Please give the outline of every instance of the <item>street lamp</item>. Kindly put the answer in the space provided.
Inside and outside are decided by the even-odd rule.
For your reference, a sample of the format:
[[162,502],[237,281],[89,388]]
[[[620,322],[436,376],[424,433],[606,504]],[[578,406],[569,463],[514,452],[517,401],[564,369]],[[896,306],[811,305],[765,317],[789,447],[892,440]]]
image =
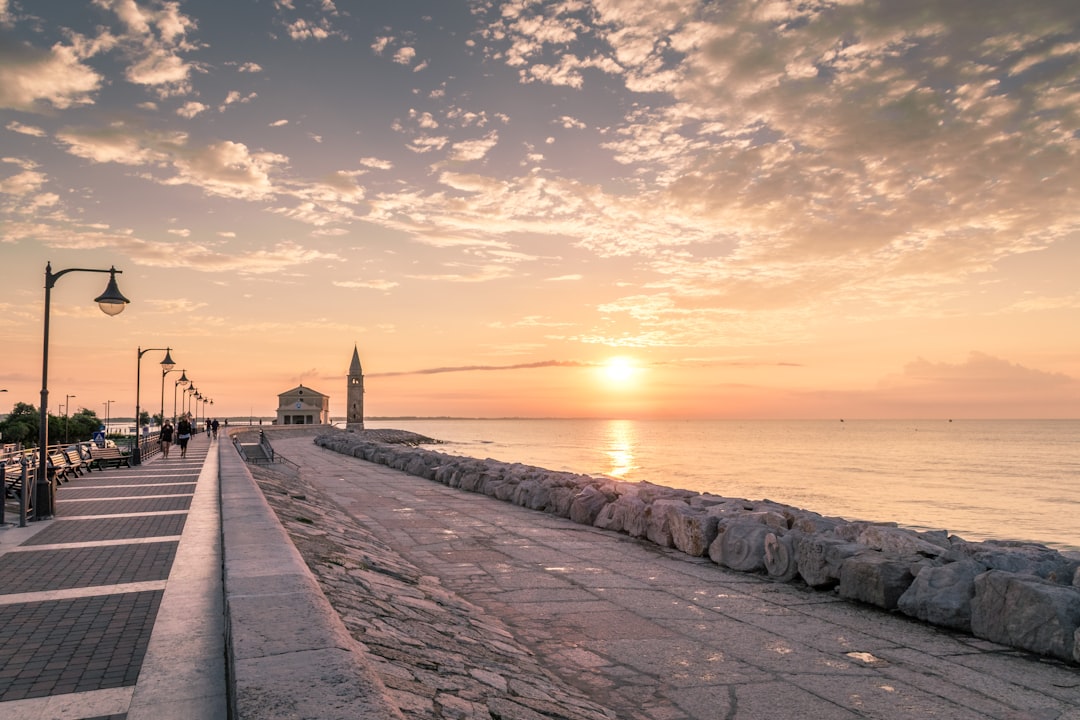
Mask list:
[[69,441],[69,421],[68,421],[70,405],[70,399],[76,397],[75,395],[65,395],[64,416],[64,444],[66,445]]
[[173,420],[174,425],[177,421],[177,415],[176,411],[177,405],[177,389],[181,386],[187,386],[189,382],[190,382],[186,376],[186,370],[182,370],[182,375],[174,384],[174,397]]
[[39,423],[39,457],[34,510],[36,519],[42,519],[54,514],[54,488],[48,478],[47,467],[48,423],[48,363],[51,290],[60,277],[70,272],[89,272],[110,273],[110,279],[104,292],[94,300],[105,314],[112,316],[118,315],[130,301],[119,292],[115,277],[116,273],[123,273],[112,266],[109,270],[97,269],[73,268],[62,270],[54,274],[51,269],[51,263],[47,263],[45,271],[45,285],[42,372],[42,382]]
[[141,464],[141,416],[140,395],[141,373],[141,358],[147,352],[156,350],[159,351],[164,350],[166,354],[160,364],[164,371],[171,370],[175,364],[171,358],[170,352],[171,348],[152,348],[142,349],[140,347],[136,349],[138,353],[137,360],[137,374],[136,407],[135,419],[136,425],[136,438],[135,449],[133,453],[133,461],[137,464]]
[[110,416],[110,412],[111,404],[116,400],[108,400],[104,403],[106,407],[105,424],[105,432],[107,436],[109,429]]
[[197,392],[196,388],[192,382],[185,390],[185,395],[186,407],[187,409],[185,414],[190,414],[191,408],[191,399]]
[[164,413],[164,395],[165,379],[166,375],[172,372],[183,372],[183,370],[163,369],[161,385],[161,407],[160,424],[163,428],[165,418]]

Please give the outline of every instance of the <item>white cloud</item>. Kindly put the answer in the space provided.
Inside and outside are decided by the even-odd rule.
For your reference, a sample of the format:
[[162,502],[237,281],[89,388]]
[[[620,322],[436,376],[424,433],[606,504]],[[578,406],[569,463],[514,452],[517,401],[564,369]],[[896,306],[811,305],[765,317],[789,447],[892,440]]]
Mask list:
[[39,113],[49,107],[64,109],[93,103],[94,94],[100,89],[103,79],[97,72],[83,62],[84,58],[74,47],[57,44],[46,52],[29,46],[4,43],[0,45],[0,108]]

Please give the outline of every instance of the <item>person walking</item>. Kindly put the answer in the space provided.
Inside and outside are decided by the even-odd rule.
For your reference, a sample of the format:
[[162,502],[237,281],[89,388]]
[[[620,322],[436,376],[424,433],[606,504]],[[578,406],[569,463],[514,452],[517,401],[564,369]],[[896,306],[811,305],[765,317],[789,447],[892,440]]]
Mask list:
[[160,433],[160,440],[163,459],[168,459],[171,446],[173,441],[174,431],[174,427],[169,420],[166,419]]
[[187,446],[192,434],[192,426],[186,414],[177,423],[176,431],[177,443],[181,450],[181,458],[186,458],[186,454]]
[[212,427],[213,438],[217,440],[220,425],[219,420],[215,418],[211,423]]

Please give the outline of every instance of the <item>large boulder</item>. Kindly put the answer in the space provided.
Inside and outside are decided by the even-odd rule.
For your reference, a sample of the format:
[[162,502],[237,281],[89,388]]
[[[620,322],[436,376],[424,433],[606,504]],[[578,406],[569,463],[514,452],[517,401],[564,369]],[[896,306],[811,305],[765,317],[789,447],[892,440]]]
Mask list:
[[839,596],[867,603],[889,610],[895,609],[899,599],[910,586],[913,580],[910,562],[892,557],[877,551],[856,554],[843,561],[840,571]]
[[982,564],[974,561],[961,561],[934,567],[922,567],[911,585],[898,601],[898,609],[905,614],[933,624],[971,633],[971,602],[975,594],[975,578],[987,570]]
[[798,575],[798,557],[795,544],[802,535],[799,531],[791,531],[780,536],[771,531],[765,536],[764,547],[765,552],[764,559],[765,570],[769,577],[776,581],[787,582],[795,579]]
[[1080,560],[1068,557],[1055,550],[1040,544],[1016,541],[990,540],[979,543],[957,542],[947,557],[956,560],[970,559],[981,563],[991,569],[1026,575],[1033,575],[1058,584],[1071,585],[1080,567]]
[[997,570],[992,570],[975,577],[975,595],[972,600],[971,629],[974,636],[1068,661],[1075,660],[1077,630],[1080,626],[1080,593],[1073,587],[1060,585],[1040,578]]
[[809,586],[821,589],[833,587],[839,583],[842,563],[847,559],[868,550],[865,546],[847,542],[839,538],[823,535],[805,536],[796,546],[799,574]]
[[673,535],[670,520],[670,509],[678,507],[687,507],[685,500],[678,498],[658,498],[651,502],[645,512],[646,525],[645,530],[645,537],[652,542],[661,547],[674,547]]
[[579,524],[593,525],[601,510],[613,499],[593,485],[586,485],[575,497],[570,508],[570,519]]
[[855,522],[839,526],[834,531],[836,535],[850,542],[858,543],[895,556],[908,556],[919,555],[935,558],[945,554],[950,548],[947,537],[942,534],[918,533],[912,530],[900,528],[893,524]]
[[718,528],[718,535],[709,548],[709,556],[716,563],[734,570],[745,572],[753,572],[765,569],[765,539],[770,533],[770,528],[760,522],[741,520],[720,521]]
[[688,505],[674,505],[667,508],[668,520],[674,546],[682,552],[695,557],[705,556],[710,545],[718,534],[718,517]]
[[595,520],[594,525],[599,528],[620,532],[624,532],[635,537],[643,537],[645,530],[645,520],[644,516],[647,505],[635,494],[623,494],[603,508]]

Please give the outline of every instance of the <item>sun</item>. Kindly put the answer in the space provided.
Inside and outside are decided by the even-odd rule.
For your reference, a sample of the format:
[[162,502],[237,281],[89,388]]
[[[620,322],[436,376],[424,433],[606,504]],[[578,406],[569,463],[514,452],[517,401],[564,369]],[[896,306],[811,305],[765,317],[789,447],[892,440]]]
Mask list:
[[621,384],[630,381],[634,376],[637,369],[631,359],[624,357],[614,357],[609,359],[603,367],[604,372],[607,378],[612,382]]

